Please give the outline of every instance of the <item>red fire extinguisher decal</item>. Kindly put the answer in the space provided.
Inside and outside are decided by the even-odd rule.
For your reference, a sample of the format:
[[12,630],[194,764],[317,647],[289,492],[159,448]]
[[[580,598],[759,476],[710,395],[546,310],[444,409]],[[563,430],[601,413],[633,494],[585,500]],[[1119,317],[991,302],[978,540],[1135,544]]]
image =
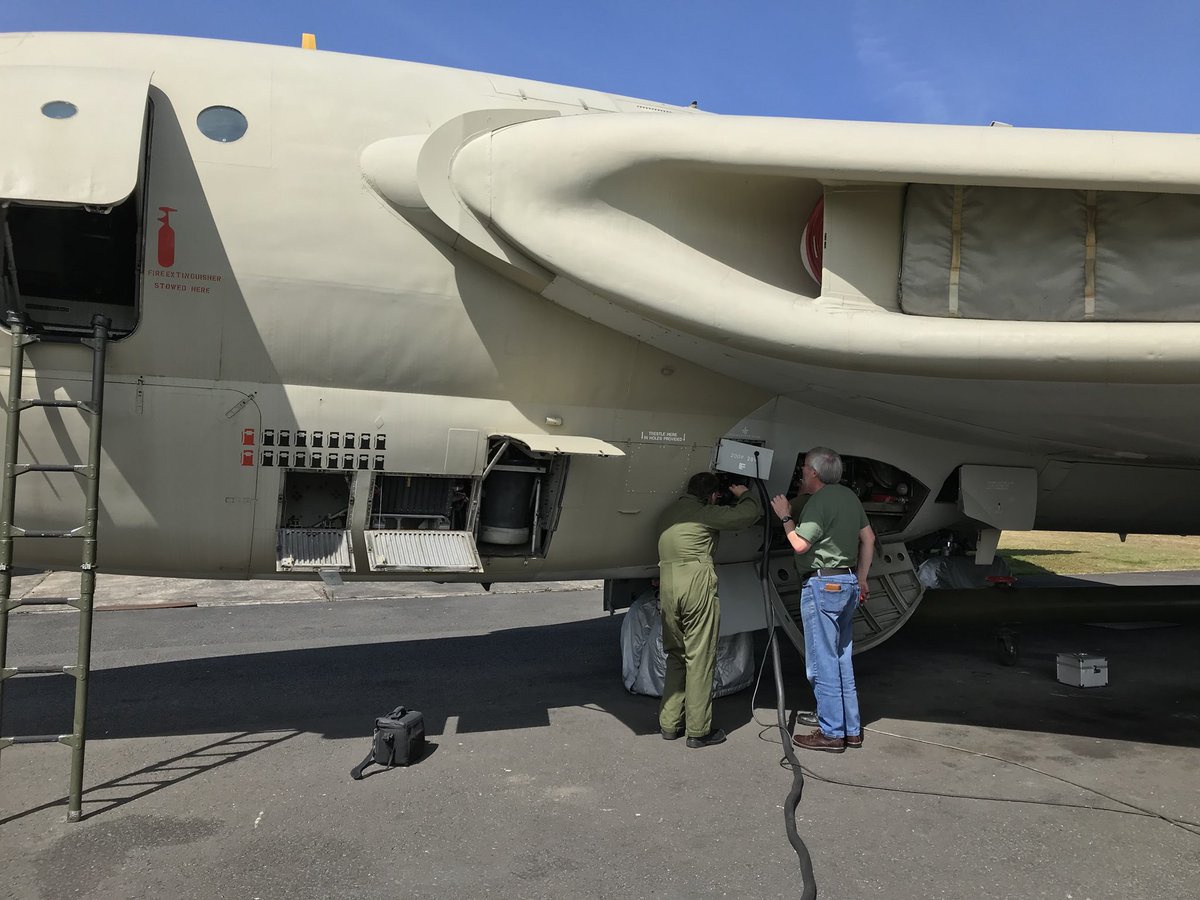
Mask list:
[[163,214],[158,220],[161,224],[158,234],[158,264],[165,269],[174,266],[175,256],[175,232],[169,221],[171,213],[178,210],[164,206],[158,208]]
[[244,466],[254,466],[254,457],[255,455],[253,450],[243,450],[241,465]]
[[242,435],[242,445],[253,447],[255,443],[255,428],[244,428]]

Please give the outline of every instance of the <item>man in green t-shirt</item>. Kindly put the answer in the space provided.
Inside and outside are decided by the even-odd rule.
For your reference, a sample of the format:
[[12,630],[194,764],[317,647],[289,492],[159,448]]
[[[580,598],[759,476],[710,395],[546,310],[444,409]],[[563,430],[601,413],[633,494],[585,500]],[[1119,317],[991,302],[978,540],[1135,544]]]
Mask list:
[[818,447],[806,454],[800,482],[800,492],[810,495],[795,519],[790,501],[783,494],[773,498],[772,505],[796,554],[795,561],[801,584],[801,616],[805,642],[806,668],[817,702],[818,728],[810,734],[792,738],[800,748],[838,752],[863,746],[862,728],[851,657],[853,650],[853,616],[858,603],[867,600],[867,578],[874,553],[875,537],[857,495],[839,483],[844,469],[840,457],[831,449]]
[[701,472],[690,478],[686,495],[674,501],[659,517],[660,600],[663,646],[666,656],[666,671],[659,718],[663,739],[674,740],[686,733],[688,748],[699,748],[721,743],[727,738],[722,730],[712,728],[711,703],[720,617],[716,575],[712,557],[718,530],[741,530],[758,521],[762,513],[760,501],[742,484],[729,487],[737,502],[732,506],[718,505],[720,482],[712,472]]

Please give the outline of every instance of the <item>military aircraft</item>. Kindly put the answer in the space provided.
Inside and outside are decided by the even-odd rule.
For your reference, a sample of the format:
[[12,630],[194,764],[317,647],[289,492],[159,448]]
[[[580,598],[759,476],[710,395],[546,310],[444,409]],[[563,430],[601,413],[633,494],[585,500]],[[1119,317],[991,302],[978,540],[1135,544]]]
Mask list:
[[[605,578],[613,606],[655,572],[654,518],[694,471],[711,467],[723,438],[771,451],[768,478],[772,492],[787,489],[798,455],[815,444],[837,448],[882,540],[859,640],[881,641],[906,619],[921,596],[912,558],[957,544],[989,561],[1002,528],[1188,533],[1200,489],[1200,420],[1189,413],[1200,384],[1200,175],[1193,136],[739,117],[516,78],[312,50],[170,37],[91,34],[0,34],[2,298],[14,329],[40,337],[18,355],[24,400],[83,401],[94,391],[89,353],[61,340],[107,327],[98,519],[101,568],[113,572],[239,578],[331,577],[482,581]],[[85,502],[90,417],[53,404],[22,409],[17,446],[24,463],[72,470],[13,473],[13,524],[33,533],[71,530]],[[759,532],[723,543],[722,591],[756,597]],[[77,543],[17,538],[16,564],[48,567],[78,564]],[[796,591],[782,551],[770,574],[780,592]]]

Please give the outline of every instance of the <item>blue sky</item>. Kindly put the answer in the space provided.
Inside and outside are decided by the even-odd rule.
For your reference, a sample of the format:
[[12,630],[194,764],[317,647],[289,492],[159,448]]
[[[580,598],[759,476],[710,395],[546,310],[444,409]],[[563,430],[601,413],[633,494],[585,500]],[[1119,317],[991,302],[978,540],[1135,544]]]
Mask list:
[[697,100],[704,109],[724,113],[987,125],[993,119],[1026,126],[1200,132],[1200,4],[1193,0],[1145,0],[1139,5],[1103,0],[995,0],[880,0],[728,2],[668,0],[515,0],[483,2],[367,0],[196,0],[1,0],[0,31],[48,30],[123,31],[188,35],[298,45],[302,31],[315,32],[320,49],[404,59],[513,75],[681,104]]

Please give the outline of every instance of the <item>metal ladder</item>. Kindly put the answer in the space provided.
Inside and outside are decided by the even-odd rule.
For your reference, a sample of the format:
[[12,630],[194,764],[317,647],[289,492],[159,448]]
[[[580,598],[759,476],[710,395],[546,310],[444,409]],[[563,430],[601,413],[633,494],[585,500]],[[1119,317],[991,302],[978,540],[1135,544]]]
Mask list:
[[[96,576],[98,504],[105,361],[111,320],[99,315],[93,317],[91,337],[31,332],[24,316],[10,311],[7,318],[12,340],[7,401],[7,427],[0,507],[0,722],[2,726],[3,688],[10,677],[70,674],[75,680],[74,723],[72,733],[14,736],[0,736],[0,751],[16,744],[61,743],[72,749],[67,821],[80,821],[86,734],[87,694],[91,652],[93,602]],[[68,605],[79,611],[77,664],[62,666],[7,666],[8,613],[20,605]],[[11,599],[14,537],[35,538],[79,538],[83,540],[80,596],[76,598]],[[85,498],[84,525],[65,531],[32,531],[13,524],[17,477],[28,472],[69,473],[84,476]],[[26,346],[37,341],[81,344],[93,350],[91,398],[83,401],[28,399],[21,398]],[[90,417],[88,458],[86,465],[18,463],[21,412],[32,407],[75,408]]]

